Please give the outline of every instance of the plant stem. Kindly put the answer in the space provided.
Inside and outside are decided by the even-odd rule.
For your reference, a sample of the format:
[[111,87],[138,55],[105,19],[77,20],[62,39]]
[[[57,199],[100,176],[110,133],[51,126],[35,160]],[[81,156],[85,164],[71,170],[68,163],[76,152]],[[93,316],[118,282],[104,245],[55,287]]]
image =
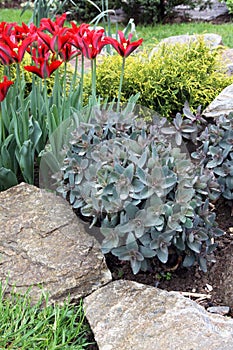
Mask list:
[[51,136],[53,131],[54,131],[54,126],[52,120],[52,118],[50,118],[49,107],[48,95],[47,90],[47,82],[45,78],[43,81],[44,83],[44,87],[43,85],[44,91],[43,90],[44,94],[44,100],[46,112],[46,116],[49,133],[49,136]]
[[6,136],[5,135],[5,131],[4,124],[2,118],[2,109],[0,109],[0,148],[1,150],[1,146],[3,142],[4,141]]
[[66,109],[67,93],[66,89],[67,85],[67,62],[64,62],[64,77],[62,83],[61,95],[62,97],[62,103],[60,117],[59,126],[63,120],[64,121],[67,117],[65,109],[66,111]]
[[91,60],[91,64],[92,76],[92,102],[96,103],[96,58],[95,58]]
[[118,95],[117,110],[117,112],[119,112],[120,106],[121,93],[122,89],[124,75],[125,63],[125,57],[123,57],[122,60],[122,66],[120,80]]
[[22,131],[22,143],[29,138],[29,115],[28,117],[27,112],[25,109],[24,91],[22,81],[24,81],[24,77],[23,80],[20,75],[20,66],[18,63],[16,66],[16,75],[17,73],[16,80],[18,85],[17,88],[18,88],[19,100],[20,106],[16,106],[16,108],[21,108],[21,117],[23,130]]
[[80,110],[83,106],[83,91],[84,75],[84,55],[82,55],[81,64],[81,71],[80,86]]

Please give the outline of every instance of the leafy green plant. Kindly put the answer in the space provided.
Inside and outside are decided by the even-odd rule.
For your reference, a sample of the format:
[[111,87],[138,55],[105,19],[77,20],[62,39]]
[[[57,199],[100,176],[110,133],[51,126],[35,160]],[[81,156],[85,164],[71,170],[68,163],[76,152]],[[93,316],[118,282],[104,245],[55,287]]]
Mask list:
[[[89,24],[82,23],[79,27],[74,23],[70,26],[65,26],[66,14],[62,14],[53,21],[49,18],[42,18],[38,27],[33,23],[28,26],[23,23],[21,27],[14,23],[0,22],[0,45],[4,49],[0,51],[0,72],[3,76],[3,80],[0,84],[0,152],[1,156],[0,165],[0,191],[17,184],[18,178],[32,184],[34,183],[34,165],[40,158],[48,139],[60,124],[72,115],[76,115],[84,107],[83,100],[84,58],[90,59],[92,81],[91,86],[91,93],[86,103],[89,107],[97,103],[95,82],[96,78],[96,57],[106,45],[112,45],[124,59],[142,43],[142,39],[135,42],[131,41],[132,35],[126,36],[119,30],[120,41],[106,36],[103,28],[92,29]],[[78,71],[79,56],[81,56],[81,72]],[[43,7],[43,1],[37,1],[38,8]],[[74,68],[70,69],[70,60],[74,60]],[[49,80],[53,72],[55,76],[54,80]],[[8,93],[8,84],[12,85]],[[120,88],[118,102],[120,106]],[[123,71],[120,79],[123,81]],[[51,0],[47,5],[52,5]],[[6,82],[5,78],[11,78]],[[29,60],[29,64],[24,64]]]
[[42,294],[41,298],[37,304],[31,305],[30,295],[26,293],[24,296],[21,296],[12,289],[10,295],[6,295],[5,291],[5,287],[2,282],[0,285],[0,320],[1,324],[0,333],[0,345],[1,349],[20,349],[24,350],[31,349],[56,349],[60,348],[65,349],[75,349],[80,350],[87,349],[90,344],[87,339],[90,332],[89,328],[85,323],[84,313],[81,302],[76,305],[72,305],[69,301],[65,302],[63,306],[55,305],[48,305],[48,296]]
[[[174,138],[173,128],[170,132],[165,118],[161,120],[148,110],[135,107],[134,112],[127,107],[120,112],[116,112],[111,109],[98,109],[92,111],[93,115],[88,124],[82,123],[73,132],[70,142],[66,147],[67,151],[61,171],[60,186],[56,189],[64,198],[68,199],[79,216],[89,218],[91,226],[99,225],[102,236],[101,244],[103,253],[111,252],[121,260],[126,260],[130,261],[132,269],[135,274],[140,270],[146,271],[150,264],[150,259],[156,256],[161,262],[166,263],[169,256],[169,249],[173,247],[178,254],[183,256],[183,266],[190,266],[197,260],[202,269],[206,271],[206,257],[216,246],[213,242],[215,236],[223,234],[216,226],[214,213],[209,212],[209,204],[208,197],[211,192],[214,199],[218,190],[218,185],[213,180],[211,176],[201,168],[197,168],[193,165],[186,152],[182,152],[180,146],[180,138]],[[191,132],[191,120],[190,125],[186,124],[184,132]],[[144,117],[153,119],[152,123],[143,122]],[[177,139],[178,145],[174,144]],[[211,184],[211,189],[207,187]]]
[[[87,0],[67,0],[62,9],[63,12],[68,11],[70,19],[74,19],[80,21],[86,21],[90,22],[91,21],[102,13],[102,15],[107,15],[108,11],[114,9],[116,9],[119,3],[119,1],[106,0],[99,0],[95,1]],[[105,20],[104,16],[102,16],[102,19]]]
[[127,23],[130,18],[134,18],[137,24],[145,24],[145,25],[153,23],[154,24],[162,21],[169,15],[173,12],[175,6],[182,4],[184,5],[188,5],[193,8],[201,3],[202,7],[207,7],[211,1],[207,1],[204,5],[200,0],[170,0],[166,1],[158,0],[123,0],[111,1],[113,0],[106,1],[96,0],[98,1],[84,0],[79,1],[75,0],[71,0],[67,5],[67,9],[71,12],[71,16],[76,16],[76,19],[80,20],[89,21],[95,16],[97,16],[100,9],[107,8],[102,5],[108,3],[108,8],[115,9],[123,9],[125,16],[125,22]]
[[156,279],[159,281],[163,280],[170,281],[172,278],[172,273],[170,272],[161,272],[157,274],[156,275]]
[[[227,86],[232,83],[232,77],[227,76],[225,71],[218,58],[218,51],[209,49],[200,37],[199,42],[195,42],[188,44],[159,46],[152,57],[145,52],[128,58],[125,66],[124,81],[122,87],[121,98],[124,103],[128,98],[136,93],[140,92],[140,96],[139,103],[144,106],[153,109],[163,116],[170,117],[181,111],[186,100],[188,101],[192,109],[196,109],[200,105],[204,108]],[[121,68],[121,60],[118,56],[108,57],[103,57],[103,62],[98,65],[97,70],[97,79],[96,84],[97,94],[103,98],[109,97],[111,99],[116,98],[118,93],[119,79]],[[85,80],[86,89],[84,90],[87,96],[90,92],[90,77]]]
[[225,3],[229,12],[229,14],[233,14],[233,1],[231,0],[223,0],[219,2]]
[[32,8],[33,12],[32,13],[31,21],[36,25],[39,26],[40,22],[42,18],[50,18],[55,19],[55,17],[58,13],[62,11],[64,7],[68,0],[62,0],[64,1],[58,0],[48,0],[50,1],[44,0],[34,0],[34,2],[30,1],[26,1],[23,5],[23,9],[22,14],[27,10]]
[[211,121],[204,130],[200,134],[198,138],[201,144],[196,151],[192,153],[192,157],[199,162],[199,166],[203,166],[208,169],[212,171],[217,178],[221,189],[222,196],[228,200],[233,201],[233,114],[231,113],[228,117],[224,116],[218,117]]
[[[25,55],[21,63],[20,73],[20,77],[22,81],[23,80],[25,84],[24,89],[24,93],[25,97],[29,95],[32,89],[33,82],[33,78],[32,74],[21,68],[23,67],[31,64],[31,57],[29,54],[25,54]],[[69,88],[68,88],[71,84],[74,73],[74,67],[75,66],[68,62],[67,63],[65,68],[65,65],[60,66],[59,71],[61,78],[65,76],[66,75],[67,86],[66,88],[68,93]],[[47,86],[48,94],[51,95],[54,88],[55,82],[55,76],[53,75],[48,78],[47,79]],[[17,69],[16,65],[12,64],[9,68],[9,75],[14,82],[17,78]],[[0,82],[3,78],[5,73],[5,67],[0,62]]]

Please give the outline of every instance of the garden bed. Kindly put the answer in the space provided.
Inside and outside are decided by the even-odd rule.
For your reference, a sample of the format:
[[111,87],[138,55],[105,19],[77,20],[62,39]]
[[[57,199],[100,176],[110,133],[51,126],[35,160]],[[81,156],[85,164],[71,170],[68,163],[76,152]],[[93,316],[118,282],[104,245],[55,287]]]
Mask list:
[[[179,265],[176,269],[177,260],[170,261],[170,264],[164,265],[157,259],[154,259],[153,264],[153,270],[149,272],[140,272],[136,275],[133,274],[129,262],[119,261],[117,258],[110,254],[106,255],[107,264],[112,273],[113,280],[122,279],[132,280],[141,283],[154,286],[169,291],[177,291],[211,295],[210,298],[202,299],[200,302],[202,306],[207,307],[211,306],[224,305],[222,286],[218,283],[222,278],[222,274],[228,263],[232,262],[232,256],[228,246],[233,243],[233,234],[232,230],[233,224],[233,218],[230,207],[225,201],[220,200],[216,205],[217,221],[220,228],[224,230],[226,234],[218,239],[218,247],[214,253],[213,257],[216,262],[209,264],[207,273],[201,272],[197,265],[187,269]],[[214,289],[212,291],[208,290],[208,284]],[[233,309],[231,309],[231,315],[233,318]],[[233,307],[233,304],[228,306]]]

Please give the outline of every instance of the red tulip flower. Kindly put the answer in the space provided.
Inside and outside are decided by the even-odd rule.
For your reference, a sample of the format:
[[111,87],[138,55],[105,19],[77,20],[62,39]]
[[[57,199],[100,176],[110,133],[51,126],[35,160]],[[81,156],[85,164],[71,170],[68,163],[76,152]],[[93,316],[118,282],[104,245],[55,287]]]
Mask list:
[[95,59],[97,55],[101,52],[102,49],[107,43],[103,37],[104,35],[104,29],[95,30],[91,30],[89,29],[89,25],[84,24],[79,27],[77,27],[75,32],[74,27],[73,28],[73,32],[74,34],[72,38],[71,43],[78,48],[79,48],[84,56],[89,59]]
[[17,23],[15,22],[9,22],[11,23],[5,22],[0,22],[0,38],[3,36],[1,35],[5,35],[10,37],[12,33],[12,30]]
[[59,51],[59,55],[63,62],[68,62],[76,57],[81,54],[80,50],[76,49],[73,49],[73,46],[70,44],[68,43],[63,46],[63,48]]
[[9,65],[16,62],[20,62],[20,59],[18,53],[18,45],[15,44],[9,37],[4,34],[2,34],[2,36],[0,39],[0,63],[2,63],[4,65]]
[[17,42],[20,42],[28,38],[30,38],[34,41],[36,41],[38,37],[37,33],[38,29],[37,26],[35,26],[32,22],[29,26],[27,25],[23,22],[21,26],[17,25],[15,25],[13,33]]
[[128,36],[128,39],[126,39],[123,32],[122,31],[118,31],[119,39],[120,37],[120,43],[119,41],[115,39],[110,37],[106,37],[105,40],[107,43],[112,45],[122,58],[122,67],[120,79],[119,89],[118,94],[117,111],[119,111],[120,105],[121,94],[123,81],[125,65],[126,58],[143,43],[143,39],[140,39],[136,41],[132,42],[131,41],[133,35],[131,32]]
[[115,49],[121,56],[126,58],[127,57],[136,49],[142,44],[143,40],[144,39],[140,39],[136,41],[132,42],[131,41],[133,35],[131,32],[128,36],[128,39],[126,39],[122,31],[118,31],[119,39],[120,37],[120,42],[115,39],[110,37],[106,37],[105,39],[107,42],[107,43],[112,45]]
[[55,20],[56,21],[53,21],[49,18],[45,18],[41,19],[40,24],[40,30],[46,30],[50,33],[53,34],[56,32],[57,28],[62,28],[64,25],[66,18],[66,13],[65,13],[60,16],[57,16]]
[[84,56],[89,59],[94,59],[98,55],[105,44],[106,43],[102,40],[104,33],[104,29],[100,29],[102,30],[92,30],[87,31],[85,35],[81,37],[80,44],[80,48]]
[[47,52],[44,56],[43,58],[42,56],[38,57],[32,56],[33,59],[36,65],[32,66],[24,66],[24,69],[37,75],[41,78],[44,79],[49,78],[54,71],[62,64],[62,61],[56,60],[51,60],[51,63],[49,63],[49,52]]
[[77,24],[73,22],[71,22],[71,28],[69,28],[69,32],[73,35],[73,39],[74,43],[72,43],[76,46],[78,46],[78,41],[75,39],[82,37],[86,32],[90,30],[89,28],[90,26],[89,24],[83,23],[79,26],[75,25]]
[[65,45],[66,44],[67,44],[70,39],[70,33],[67,33],[68,28],[57,28],[52,37],[49,35],[41,31],[37,31],[39,36],[52,52],[57,53],[59,53],[60,49],[61,51]]
[[7,93],[9,88],[13,83],[14,85],[13,81],[8,80],[7,76],[4,76],[3,80],[4,81],[0,83],[0,102],[2,102],[6,96]]
[[15,33],[16,37],[19,41],[22,40],[21,44],[19,47],[19,51],[18,53],[20,61],[21,62],[26,51],[31,54],[34,47],[40,47],[44,41],[39,37],[38,33],[38,29],[35,25],[31,23],[29,27],[23,23],[21,28],[19,25],[15,27]]

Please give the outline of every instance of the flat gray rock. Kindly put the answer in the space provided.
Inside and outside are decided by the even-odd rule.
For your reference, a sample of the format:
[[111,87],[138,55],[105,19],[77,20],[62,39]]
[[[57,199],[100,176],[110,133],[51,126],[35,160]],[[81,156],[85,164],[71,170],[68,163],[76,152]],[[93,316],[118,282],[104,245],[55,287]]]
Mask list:
[[164,39],[160,41],[158,45],[157,45],[151,50],[150,57],[153,56],[154,53],[158,51],[158,48],[162,45],[167,45],[188,44],[196,41],[200,38],[204,38],[203,39],[206,45],[207,46],[211,49],[213,49],[217,47],[222,44],[222,37],[217,34],[207,33],[201,35],[197,34],[191,35],[186,34],[175,36],[171,36]]
[[223,17],[230,18],[227,7],[225,2],[215,1],[217,0],[212,0],[211,2],[210,0],[211,6],[212,7],[207,7],[206,9],[200,10],[200,5],[198,8],[198,6],[194,9],[189,9],[191,8],[187,5],[180,5],[175,7],[175,11],[176,15],[184,18],[188,16],[192,21],[196,21],[211,22]]
[[233,350],[233,320],[226,317],[209,313],[202,307],[189,299],[182,296],[177,292],[169,292],[134,282],[130,281],[120,280],[111,283],[94,292],[84,299],[84,307],[86,311],[86,316],[90,324],[100,350],[179,350]]
[[197,35],[199,34],[191,35],[186,34],[175,36],[171,36],[162,40],[161,39],[160,45],[161,43],[170,44],[187,44],[198,40],[198,38],[203,37],[204,41],[206,45],[212,48],[217,47],[220,45],[222,45],[222,37],[219,35],[218,34],[206,33],[207,34]]
[[9,288],[15,284],[17,292],[24,294],[32,285],[31,295],[34,302],[41,294],[41,287],[49,293],[51,302],[55,301],[62,302],[68,295],[75,300],[88,294],[107,283],[111,280],[111,274],[106,265],[104,257],[95,238],[87,234],[69,205],[65,200],[53,194],[24,183],[0,193],[0,280],[4,283],[8,277]]
[[231,84],[224,89],[209,105],[202,113],[205,117],[214,118],[225,115],[229,115],[233,110],[233,97],[232,99],[233,93],[233,84]]

